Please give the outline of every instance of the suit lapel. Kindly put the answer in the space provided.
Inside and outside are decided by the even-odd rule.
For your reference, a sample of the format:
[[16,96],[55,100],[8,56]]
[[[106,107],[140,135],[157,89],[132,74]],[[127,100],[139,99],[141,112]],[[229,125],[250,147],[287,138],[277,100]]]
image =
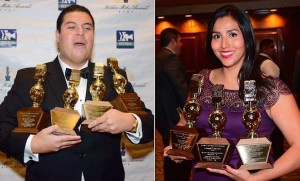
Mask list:
[[47,64],[47,76],[46,81],[48,82],[49,86],[49,87],[53,93],[54,97],[57,100],[58,104],[57,106],[62,107],[64,106],[63,97],[62,99],[63,94],[67,88],[67,85],[65,81],[65,78],[57,57],[56,58],[54,61]]
[[90,61],[89,61],[88,65],[90,73],[89,73],[87,81],[87,85],[86,96],[86,100],[91,100],[92,98],[91,94],[90,93],[89,89],[94,80],[93,75],[94,70],[94,66],[95,64]]

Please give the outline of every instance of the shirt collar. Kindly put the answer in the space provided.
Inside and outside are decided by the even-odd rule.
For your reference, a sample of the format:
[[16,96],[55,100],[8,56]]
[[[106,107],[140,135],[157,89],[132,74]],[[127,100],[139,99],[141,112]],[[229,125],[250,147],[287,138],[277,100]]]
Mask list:
[[269,55],[264,53],[260,53],[259,55],[266,57],[271,60],[273,59],[269,56]]
[[172,49],[165,47],[164,48],[170,51],[175,54],[176,54]]

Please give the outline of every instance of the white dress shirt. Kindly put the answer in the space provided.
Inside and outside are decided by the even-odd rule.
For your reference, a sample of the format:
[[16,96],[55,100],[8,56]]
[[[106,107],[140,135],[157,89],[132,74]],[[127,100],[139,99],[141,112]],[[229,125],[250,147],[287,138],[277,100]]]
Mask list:
[[271,76],[275,78],[279,78],[280,72],[280,71],[279,67],[275,64],[270,56],[264,53],[260,53],[260,55],[266,57],[266,60],[263,61],[260,66],[261,71],[267,76]]

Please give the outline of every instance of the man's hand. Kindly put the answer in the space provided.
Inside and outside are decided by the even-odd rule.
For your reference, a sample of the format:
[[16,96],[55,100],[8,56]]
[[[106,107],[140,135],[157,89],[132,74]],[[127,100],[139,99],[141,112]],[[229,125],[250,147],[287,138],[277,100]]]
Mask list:
[[136,121],[134,116],[132,114],[119,111],[115,109],[110,109],[110,110],[106,112],[100,117],[99,117],[94,121],[88,125],[88,129],[89,127],[92,131],[99,132],[106,132],[114,134],[120,133],[126,131],[131,131],[132,127]]
[[58,129],[58,125],[54,125],[46,128],[40,131],[40,132],[33,136],[31,144],[31,149],[33,153],[46,153],[59,151],[59,150],[70,147],[81,142],[81,137],[76,135],[77,136],[67,135],[59,135],[59,136],[52,134],[52,133]]

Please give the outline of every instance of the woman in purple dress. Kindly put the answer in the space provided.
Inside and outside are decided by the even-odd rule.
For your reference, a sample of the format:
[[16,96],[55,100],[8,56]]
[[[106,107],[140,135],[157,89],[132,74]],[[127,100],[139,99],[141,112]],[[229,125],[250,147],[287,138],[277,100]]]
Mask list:
[[[221,136],[231,141],[236,145],[240,138],[247,135],[247,131],[242,121],[245,105],[243,101],[244,80],[255,80],[256,84],[257,92],[256,96],[258,109],[261,115],[261,123],[257,131],[257,135],[262,135],[269,138],[276,125],[281,130],[291,147],[278,159],[273,164],[273,168],[269,169],[263,169],[255,172],[239,169],[241,165],[241,159],[235,147],[230,162],[221,169],[208,168],[204,169],[195,168],[192,170],[194,180],[214,181],[237,180],[247,181],[266,180],[271,180],[282,176],[291,172],[300,167],[300,113],[294,98],[289,89],[282,81],[276,78],[268,77],[263,76],[258,65],[255,64],[255,38],[251,22],[247,14],[243,11],[232,5],[227,5],[218,9],[213,15],[208,25],[206,45],[208,53],[216,58],[222,63],[222,67],[217,69],[200,71],[204,78],[204,86],[198,100],[201,105],[201,109],[200,114],[194,126],[199,129],[204,129],[210,138],[212,135],[212,130],[208,123],[208,117],[215,107],[212,103],[212,89],[213,85],[220,84],[224,85],[224,102],[222,109],[226,116],[227,122]],[[164,149],[164,156],[168,156],[174,161],[179,164],[188,158],[179,156],[169,155],[166,152],[173,147],[169,146]],[[186,120],[182,117],[178,125],[186,125]]]

